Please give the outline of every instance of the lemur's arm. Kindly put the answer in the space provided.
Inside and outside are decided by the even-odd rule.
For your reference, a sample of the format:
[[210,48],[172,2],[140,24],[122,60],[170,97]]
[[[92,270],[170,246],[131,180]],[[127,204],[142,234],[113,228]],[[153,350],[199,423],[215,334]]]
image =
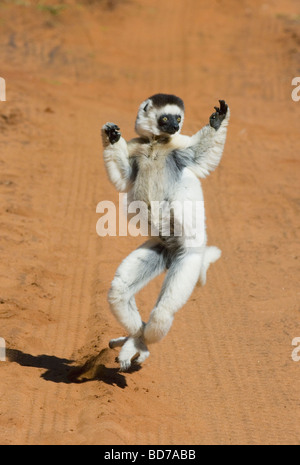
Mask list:
[[230,113],[228,106],[224,100],[220,100],[220,108],[215,107],[215,112],[211,115],[209,124],[204,127],[189,139],[189,144],[185,150],[174,150],[174,156],[178,165],[183,167],[187,167],[193,171],[199,178],[204,178],[218,166],[222,156],[225,143]]
[[112,123],[106,123],[102,128],[103,156],[108,176],[111,181],[119,192],[127,192],[131,183],[133,171],[132,163],[129,158],[127,143],[119,131],[120,128],[116,125]]

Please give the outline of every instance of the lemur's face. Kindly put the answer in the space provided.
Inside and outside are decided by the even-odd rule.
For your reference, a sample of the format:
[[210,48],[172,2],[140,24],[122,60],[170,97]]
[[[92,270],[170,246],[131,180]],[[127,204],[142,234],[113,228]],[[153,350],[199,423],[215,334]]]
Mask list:
[[182,100],[175,96],[163,94],[156,94],[145,101],[141,104],[138,113],[135,127],[136,131],[139,135],[150,139],[154,137],[171,137],[177,133],[179,133],[182,127],[184,116],[184,108]]
[[163,113],[162,115],[158,116],[157,124],[158,128],[162,133],[166,133],[167,134],[172,135],[179,131],[182,118],[182,117],[179,111],[175,107],[175,114],[169,113]]

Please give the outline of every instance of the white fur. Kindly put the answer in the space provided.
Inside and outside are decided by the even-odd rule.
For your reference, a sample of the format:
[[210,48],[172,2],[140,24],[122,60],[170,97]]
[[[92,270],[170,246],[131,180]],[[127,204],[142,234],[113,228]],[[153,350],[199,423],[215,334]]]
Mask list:
[[126,192],[128,188],[128,184],[130,167],[128,163],[128,158],[129,154],[126,141],[122,137],[116,144],[112,145],[110,144],[107,136],[104,130],[105,125],[102,129],[102,138],[104,150],[103,154],[105,165],[107,172],[109,178],[119,192]]
[[126,371],[131,365],[133,359],[135,358],[134,362],[139,364],[145,361],[149,357],[150,353],[147,347],[141,338],[137,338],[129,337],[123,346],[121,350],[118,358],[120,365],[121,371]]
[[202,286],[206,285],[207,273],[209,266],[220,258],[222,253],[220,249],[214,246],[210,246],[205,248],[202,265],[200,273],[199,280]]
[[[177,105],[169,105],[158,109],[154,107],[151,100],[146,100],[140,106],[136,122],[136,131],[141,137],[149,139],[149,144],[136,138],[128,143],[121,137],[117,143],[110,145],[103,126],[104,160],[109,178],[119,191],[128,192],[129,200],[151,200],[148,195],[154,195],[160,199],[164,194],[164,180],[160,178],[163,172],[160,168],[164,162],[164,157],[173,150],[181,150],[183,156],[188,157],[189,164],[183,169],[179,184],[174,189],[170,188],[169,196],[172,201],[203,201],[203,195],[199,178],[204,178],[218,166],[223,152],[229,119],[229,108],[225,119],[217,131],[208,125],[191,137],[179,134],[183,120],[183,113]],[[186,230],[180,240],[181,247],[186,251],[182,256],[174,256],[165,278],[161,292],[146,324],[142,320],[136,305],[134,296],[152,279],[165,270],[167,264],[165,256],[157,252],[158,238],[151,239],[128,256],[119,266],[109,292],[108,299],[113,314],[128,333],[128,337],[114,339],[110,341],[110,347],[122,347],[119,356],[120,367],[123,371],[129,368],[134,357],[139,364],[149,356],[147,345],[161,340],[168,332],[171,327],[175,314],[188,300],[198,280],[205,286],[208,267],[221,256],[221,251],[216,247],[207,247],[205,225],[203,224],[203,237],[195,236],[193,247],[188,246]],[[158,140],[161,135],[157,125],[157,119],[161,113],[181,114],[182,118],[179,131],[167,140]],[[132,184],[130,156],[140,157],[139,169],[145,170],[145,177],[138,189]]]

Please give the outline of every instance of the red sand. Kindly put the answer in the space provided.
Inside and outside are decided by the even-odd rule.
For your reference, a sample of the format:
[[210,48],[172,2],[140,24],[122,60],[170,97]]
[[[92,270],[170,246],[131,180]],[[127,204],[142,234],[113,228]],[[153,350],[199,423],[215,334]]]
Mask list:
[[[77,4],[69,0],[65,9],[39,7],[34,0],[21,7],[13,1],[0,4],[0,75],[7,80],[7,102],[0,102],[0,336],[6,339],[8,362],[0,362],[0,444],[286,444],[300,444],[299,364],[291,359],[293,337],[299,337],[299,126],[300,102],[293,102],[291,80],[300,74],[299,1],[264,1],[135,0]],[[96,205],[102,200],[118,200],[118,194],[108,181],[101,156],[100,128],[107,120],[118,123],[127,139],[131,138],[139,102],[155,92],[175,93],[183,98],[187,108],[183,132],[191,135],[204,125],[220,97],[229,103],[232,115],[223,159],[218,169],[204,182],[209,242],[222,248],[223,256],[209,271],[207,286],[195,290],[187,305],[178,313],[168,337],[151,348],[151,356],[139,371],[119,374],[115,358],[119,351],[106,349],[109,339],[123,334],[110,312],[105,298],[115,271],[121,260],[144,239],[96,236]],[[159,292],[161,277],[137,296],[142,313],[146,319]]]

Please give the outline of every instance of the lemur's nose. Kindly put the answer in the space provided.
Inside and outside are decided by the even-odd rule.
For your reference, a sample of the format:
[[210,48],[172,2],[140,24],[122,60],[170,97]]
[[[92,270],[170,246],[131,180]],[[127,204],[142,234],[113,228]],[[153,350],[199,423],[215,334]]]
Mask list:
[[177,125],[173,124],[173,128],[176,132],[179,128],[179,125],[175,124]]

